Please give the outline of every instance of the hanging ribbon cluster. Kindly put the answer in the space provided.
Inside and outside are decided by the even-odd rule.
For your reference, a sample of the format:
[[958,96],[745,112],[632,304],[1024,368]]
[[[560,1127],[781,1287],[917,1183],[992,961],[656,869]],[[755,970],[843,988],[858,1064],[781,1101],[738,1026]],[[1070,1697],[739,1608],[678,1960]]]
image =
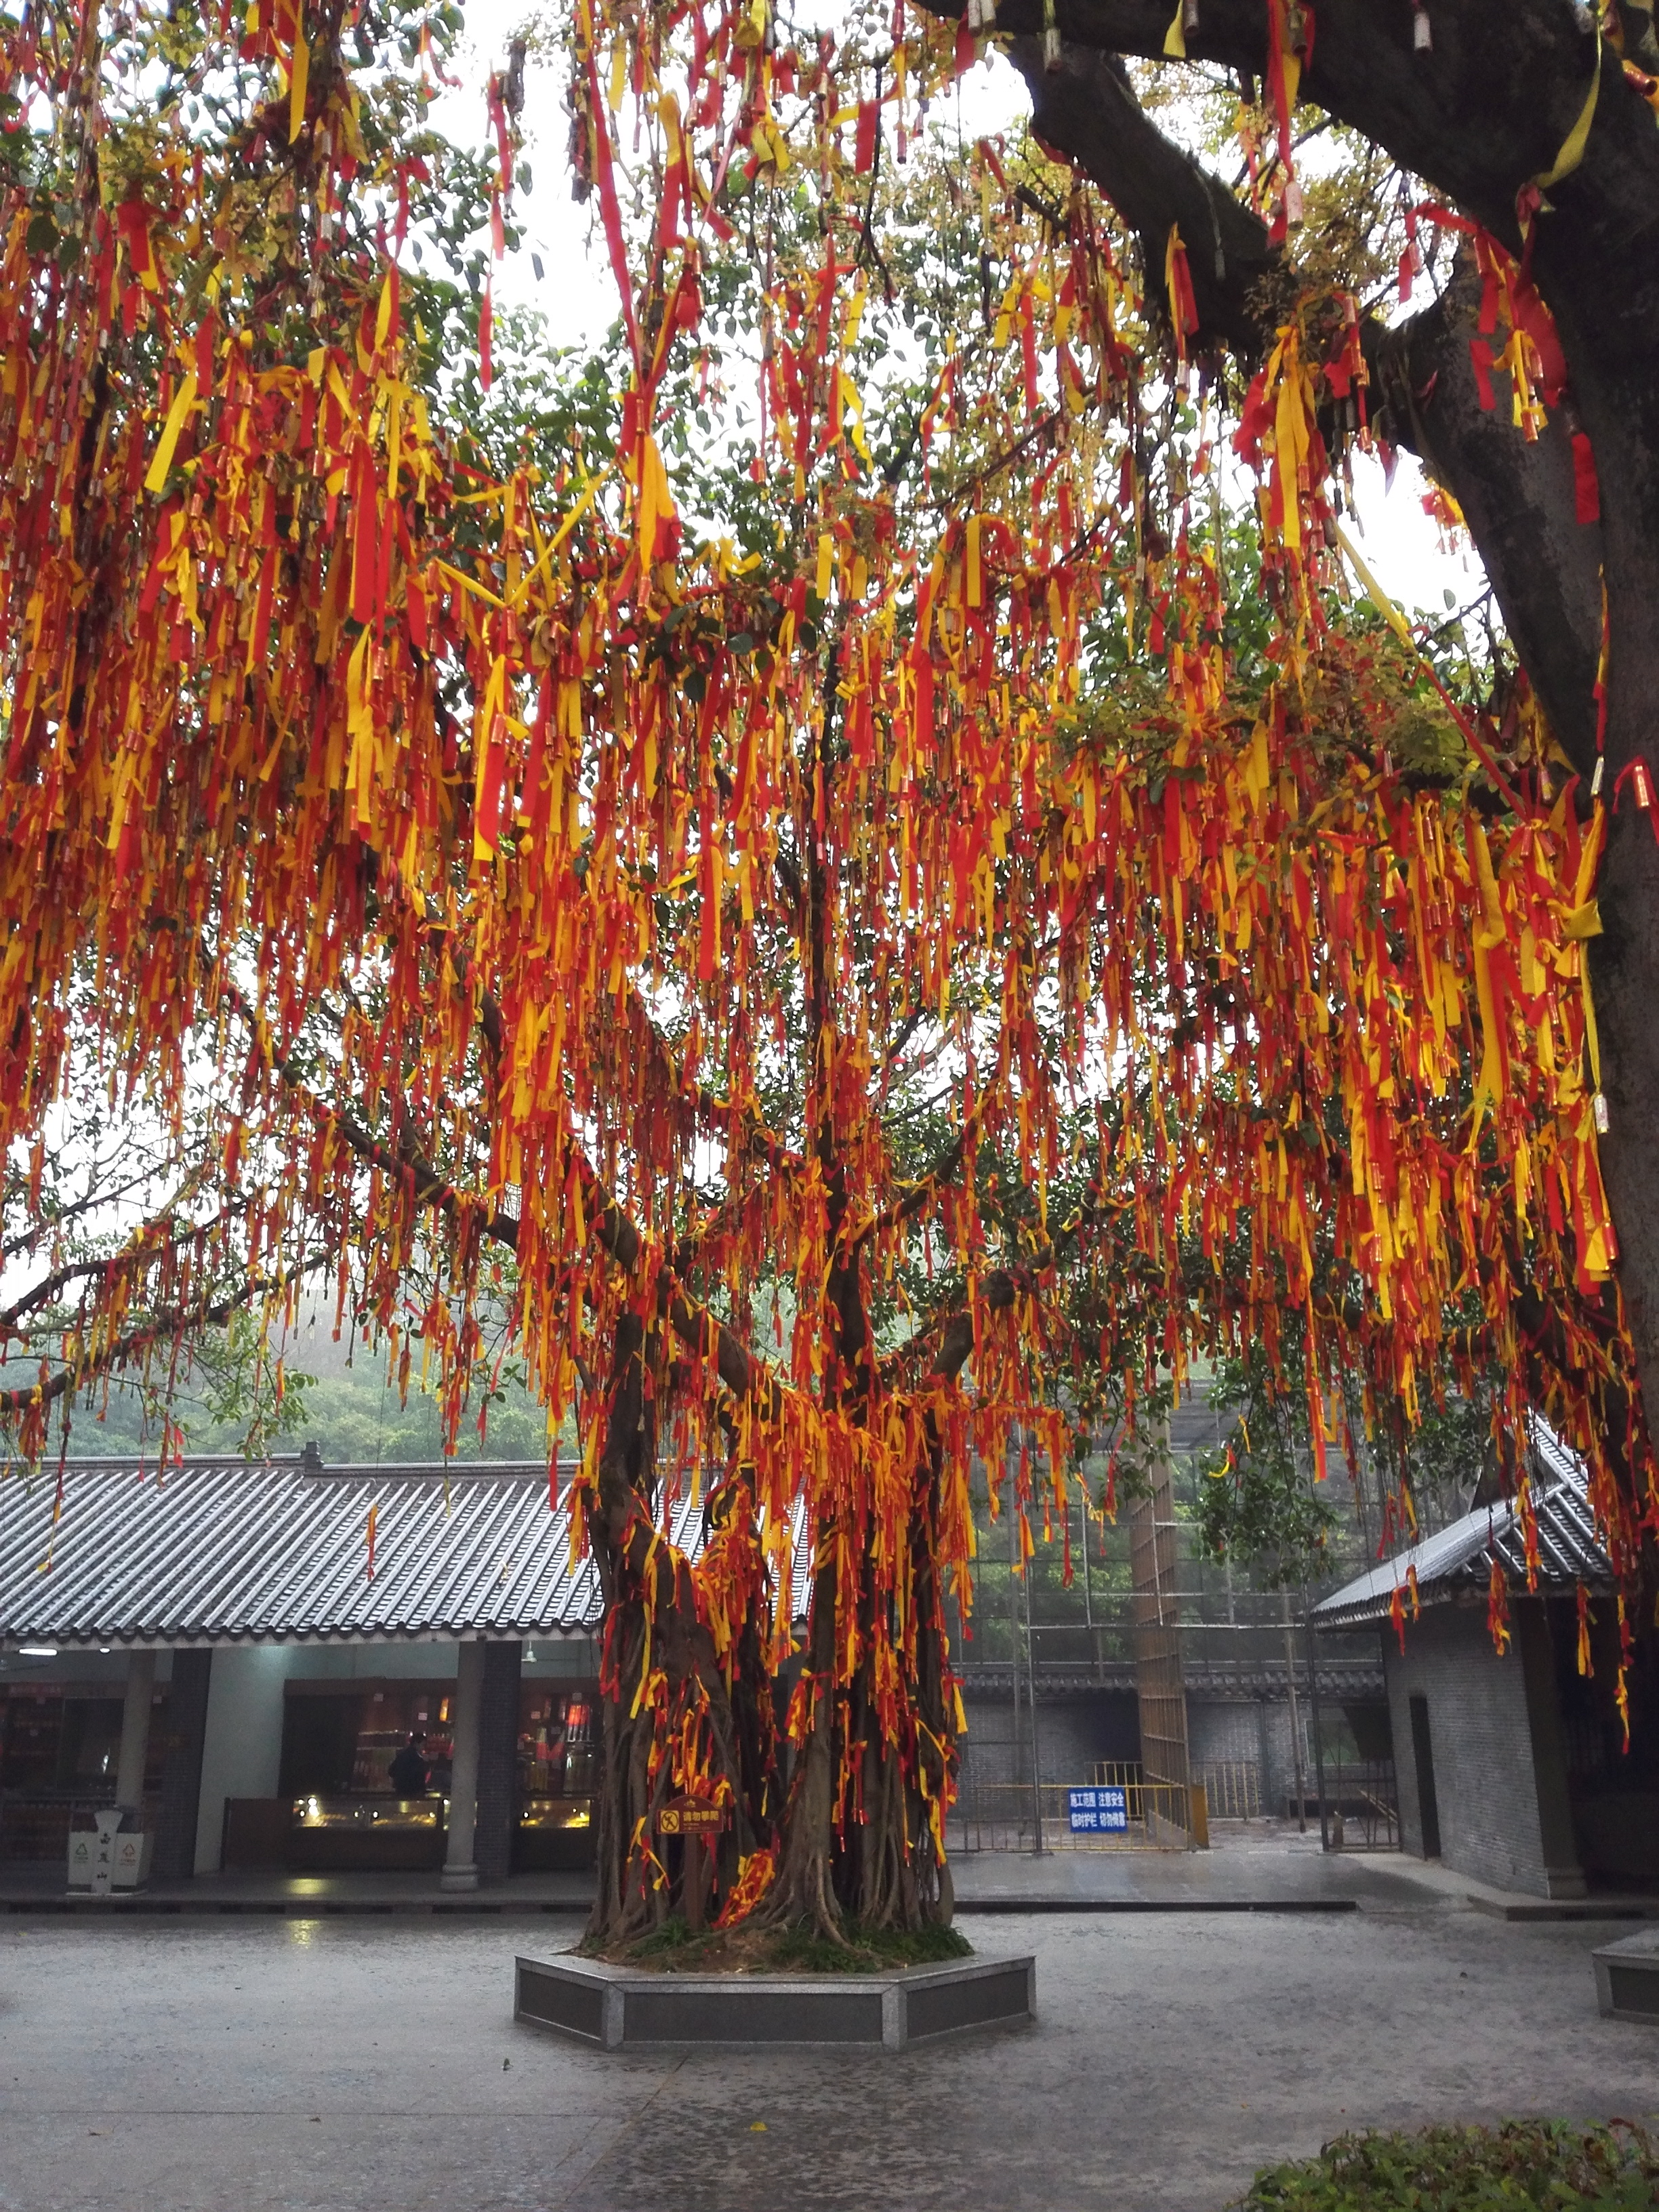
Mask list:
[[[234,1256],[270,1309],[319,1249],[407,1384],[415,1337],[453,1436],[484,1354],[480,1310],[498,1296],[550,1424],[583,1423],[577,1541],[600,1516],[610,1348],[624,1321],[658,1335],[650,1382],[665,1470],[641,1491],[633,1600],[692,1604],[729,1676],[747,1624],[775,1671],[791,1657],[795,1532],[809,1547],[815,1613],[788,1731],[835,1745],[834,1832],[868,1826],[880,1759],[896,1760],[903,1848],[939,1863],[959,1713],[943,1662],[945,1591],[971,1611],[972,1465],[1012,1469],[1014,1510],[1063,1504],[1080,1277],[1095,1284],[1087,1357],[1138,1376],[1310,1319],[1305,1376],[1322,1450],[1344,1372],[1412,1405],[1462,1373],[1500,1368],[1516,1436],[1529,1395],[1592,1461],[1600,1510],[1628,1549],[1632,1503],[1613,1479],[1604,1409],[1632,1374],[1605,1287],[1615,1252],[1595,1153],[1593,1016],[1582,974],[1598,842],[1531,749],[1452,720],[1398,641],[1332,615],[1336,537],[1319,409],[1364,393],[1349,302],[1305,302],[1249,391],[1237,446],[1260,473],[1267,672],[1234,664],[1206,495],[1224,427],[1206,401],[1195,434],[1146,459],[1159,358],[1115,229],[1080,185],[1035,218],[994,146],[971,157],[988,280],[930,365],[908,437],[876,465],[868,332],[890,315],[876,188],[882,161],[915,163],[923,104],[973,52],[903,24],[884,54],[781,49],[768,10],[578,5],[572,35],[573,160],[616,273],[628,368],[615,452],[462,465],[401,253],[419,153],[366,113],[343,42],[360,15],[262,0],[227,38],[266,89],[253,129],[292,221],[276,260],[257,263],[233,149],[166,144],[143,171],[82,163],[83,256],[57,256],[21,188],[0,198],[1,1138],[38,1148],[76,1057],[92,1054],[181,1132],[204,1121],[228,1201],[204,1227],[118,1253],[64,1348],[70,1386],[108,1355],[172,1357],[166,1326]],[[775,552],[743,554],[686,520],[663,416],[708,350],[710,272],[742,264],[757,287],[752,465]],[[707,1705],[647,1634],[607,1647],[607,1694],[654,1723],[650,1771],[665,1790],[729,1790]],[[97,116],[96,54],[4,24],[0,89]],[[724,1467],[720,1532],[693,1573],[652,1522],[712,1461]],[[15,1448],[39,1458],[55,1397],[43,1383],[5,1400]],[[722,1909],[756,1905],[781,1860],[759,1825]],[[919,1172],[896,1132],[930,1084],[945,1141]],[[505,84],[491,89],[496,246],[514,153]],[[1547,1301],[1564,1346],[1540,1382],[1524,1297]],[[1273,7],[1287,99],[1312,14]],[[639,1881],[665,1878],[643,1831],[628,1844]],[[1183,270],[1174,240],[1164,283],[1181,340]],[[339,218],[378,195],[378,245]],[[1015,1228],[988,1161],[1030,1200]],[[1413,759],[1426,720],[1453,765]],[[71,1018],[95,974],[97,1033]]]

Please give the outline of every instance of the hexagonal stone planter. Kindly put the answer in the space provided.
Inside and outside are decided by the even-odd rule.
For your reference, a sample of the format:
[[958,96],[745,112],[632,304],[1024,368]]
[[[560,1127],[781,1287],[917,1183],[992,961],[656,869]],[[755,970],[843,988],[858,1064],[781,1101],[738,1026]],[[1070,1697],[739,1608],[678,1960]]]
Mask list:
[[1605,2016],[1638,2021],[1659,2027],[1659,1928],[1649,1929],[1597,1948],[1592,1954],[1597,1987],[1599,2011]]
[[790,1976],[652,1972],[568,1956],[542,1961],[520,1956],[516,1962],[514,2018],[554,2030],[596,2048],[640,2050],[667,2045],[842,2045],[895,2051],[983,2027],[1024,2026],[1035,2018],[1035,1960],[1030,1957],[958,1960],[864,1974]]

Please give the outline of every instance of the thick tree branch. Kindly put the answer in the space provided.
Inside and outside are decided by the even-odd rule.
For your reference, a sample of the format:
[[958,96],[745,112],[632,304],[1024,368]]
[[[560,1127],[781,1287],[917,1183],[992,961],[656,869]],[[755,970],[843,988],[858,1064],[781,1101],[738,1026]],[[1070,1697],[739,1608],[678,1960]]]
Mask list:
[[96,1209],[112,1206],[131,1192],[153,1179],[153,1171],[147,1167],[107,1188],[98,1187],[95,1178],[112,1163],[95,1164],[92,1171],[94,1187],[82,1198],[34,1219],[27,1229],[0,1243],[0,1265],[25,1254],[33,1255],[43,1240],[62,1231],[71,1222]]
[[[1469,350],[1478,331],[1482,283],[1471,256],[1462,254],[1447,293],[1426,311],[1393,328],[1370,319],[1363,334],[1373,380],[1373,411],[1390,441],[1416,453],[1463,511],[1522,662],[1570,759],[1588,777],[1595,748],[1594,681],[1600,646],[1601,532],[1577,523],[1571,422],[1560,408],[1532,444],[1516,428],[1501,375],[1494,407],[1482,408]],[[1295,262],[1271,246],[1263,224],[1143,112],[1118,56],[1095,46],[1066,46],[1058,72],[1044,69],[1039,40],[1016,36],[1009,51],[1030,89],[1036,134],[1081,167],[1140,237],[1151,295],[1158,296],[1164,252],[1173,225],[1181,228],[1200,321],[1194,351],[1224,346],[1248,368],[1261,358],[1296,287]],[[1315,58],[1324,57],[1328,9],[1321,8]],[[1087,24],[1134,10],[1074,10]],[[1012,27],[1020,12],[1013,3],[999,18]],[[1215,0],[1204,0],[1200,20],[1210,23]]]
[[[289,1062],[276,1065],[264,1025],[254,1020],[256,1039],[267,1065],[293,1097],[337,1129],[353,1154],[364,1164],[404,1180],[414,1204],[435,1209],[453,1224],[460,1222],[466,1203],[462,1194],[444,1178],[407,1136],[395,1149],[382,1141],[349,1109],[334,1106],[313,1093]],[[670,1286],[666,1319],[683,1343],[702,1358],[713,1358],[721,1381],[737,1396],[754,1396],[765,1418],[774,1416],[781,1402],[783,1386],[767,1364],[753,1357],[732,1329],[675,1282]],[[647,1241],[597,1174],[574,1137],[567,1141],[581,1188],[589,1234],[625,1272],[633,1273],[647,1254]],[[477,1230],[487,1238],[517,1252],[520,1225],[515,1216],[496,1208],[476,1214]],[[251,1009],[240,998],[235,1001],[246,1018],[253,1020]]]
[[334,1259],[340,1248],[331,1240],[310,1259],[267,1281],[252,1276],[229,1293],[147,1320],[81,1359],[70,1361],[46,1379],[28,1386],[0,1392],[0,1417],[9,1417],[54,1401],[94,1378],[118,1369],[157,1343],[222,1325],[235,1313],[261,1297],[274,1297]]
[[204,1222],[173,1230],[160,1218],[146,1223],[118,1251],[64,1263],[41,1279],[0,1314],[0,1346],[18,1332],[18,1323],[52,1302],[70,1283],[130,1268],[149,1267],[180,1247],[208,1236],[222,1221],[246,1212],[245,1202],[225,1209]]
[[[974,1316],[971,1310],[951,1316],[944,1328],[931,1373],[937,1377],[954,1381],[972,1354],[975,1336]],[[1017,1277],[1008,1270],[995,1270],[982,1279],[981,1304],[985,1310],[1003,1312],[1012,1306],[1019,1286]]]
[[1536,441],[1528,444],[1513,422],[1506,377],[1494,378],[1496,405],[1482,408],[1469,350],[1478,330],[1481,283],[1471,256],[1460,255],[1452,282],[1436,305],[1394,329],[1370,328],[1365,334],[1379,425],[1391,441],[1415,451],[1464,514],[1517,653],[1563,748],[1587,779],[1593,767],[1595,735],[1595,680],[1600,645],[1601,531],[1577,522],[1571,428],[1565,412],[1558,409]]
[[[1568,7],[1537,0],[1462,0],[1434,11],[1432,51],[1415,51],[1410,9],[1379,7],[1374,0],[1320,0],[1312,58],[1302,78],[1302,94],[1383,147],[1395,160],[1447,192],[1500,236],[1518,244],[1515,196],[1528,179],[1549,169],[1579,115],[1595,62],[1596,48]],[[1172,11],[1164,0],[1057,0],[1055,13],[1063,46],[1162,62]],[[1200,0],[1198,24],[1185,33],[1188,58],[1261,76],[1267,62],[1268,11],[1261,0]],[[1628,179],[1615,181],[1613,171],[1632,160],[1659,170],[1659,149],[1638,145],[1638,100],[1624,94],[1617,58],[1604,55],[1602,96],[1610,112],[1595,134],[1604,140],[1575,189],[1609,187],[1624,205]],[[1001,0],[998,30],[1036,40],[1042,30],[1043,0]],[[936,13],[959,16],[957,0],[935,0]]]
[[654,1069],[671,1103],[678,1101],[708,1127],[718,1132],[732,1151],[751,1153],[778,1170],[793,1171],[805,1167],[804,1158],[769,1127],[750,1103],[735,1105],[719,1096],[709,1085],[689,1079],[631,977],[624,976],[623,1018],[629,1042],[642,1064]]
[[[939,1378],[955,1379],[971,1355],[974,1344],[974,1317],[972,1306],[938,1312],[931,1316],[902,1343],[884,1356],[878,1364],[882,1380],[899,1373],[931,1344],[938,1343],[930,1374]],[[1012,1270],[994,1269],[981,1279],[981,1310],[995,1312],[1008,1310],[1022,1285],[1021,1279]]]
[[1186,252],[1200,329],[1188,343],[1200,356],[1225,348],[1247,364],[1258,360],[1273,330],[1257,295],[1280,263],[1263,223],[1220,181],[1162,132],[1144,111],[1116,55],[1078,45],[1063,48],[1060,70],[1046,70],[1038,38],[1012,40],[1009,54],[1032,94],[1032,129],[1042,142],[1079,163],[1140,239],[1149,300],[1161,301],[1165,255],[1172,227],[1178,227]]
[[[802,1158],[766,1126],[751,1105],[734,1108],[707,1085],[689,1080],[631,977],[624,976],[622,1019],[629,1041],[642,1064],[653,1071],[663,1085],[668,1104],[682,1103],[722,1134],[728,1145],[750,1152],[777,1169],[802,1167]],[[399,870],[383,855],[376,854],[376,868],[420,917],[431,942],[447,948],[458,989],[475,988],[478,1025],[498,1077],[508,1045],[507,1024],[501,1003],[489,986],[475,979],[475,958],[459,930],[443,918],[434,898],[425,894],[417,900],[404,883]],[[592,889],[585,885],[585,894],[592,906]]]
[[942,1187],[954,1178],[982,1117],[987,1095],[981,1093],[964,1123],[915,1183],[890,1206],[871,1218],[858,1237],[860,1248],[879,1231],[901,1224],[921,1212]]

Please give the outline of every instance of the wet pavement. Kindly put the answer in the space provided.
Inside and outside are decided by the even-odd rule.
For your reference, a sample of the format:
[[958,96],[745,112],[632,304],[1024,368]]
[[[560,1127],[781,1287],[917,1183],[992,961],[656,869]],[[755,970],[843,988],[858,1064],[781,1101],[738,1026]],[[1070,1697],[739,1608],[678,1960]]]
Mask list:
[[1449,1869],[1393,1850],[1324,1851],[1316,1823],[1303,1833],[1289,1822],[1212,1823],[1215,1849],[1200,1851],[1060,1847],[1041,1854],[994,1852],[952,1855],[956,1896],[963,1908],[1053,1911],[1069,1904],[1091,1911],[1313,1911],[1405,1909],[1426,1904],[1468,1905],[1514,1918],[1636,1919],[1659,1917],[1659,1897],[1603,1896],[1583,1901],[1548,1900],[1504,1892]]
[[94,1919],[160,1914],[212,1916],[276,1913],[296,1916],[395,1912],[517,1917],[586,1912],[592,1902],[593,1878],[590,1871],[518,1875],[471,1893],[444,1893],[437,1872],[394,1872],[295,1875],[276,1870],[218,1873],[176,1881],[153,1881],[137,1891],[94,1899],[86,1890],[68,1892],[60,1865],[0,1865],[0,1915],[69,1912]]
[[[1599,2019],[1589,1957],[1607,1925],[1508,1923],[1467,1905],[1467,1884],[1391,1867],[1336,1861],[1359,1909],[1340,1914],[1189,1909],[975,1913],[964,1924],[980,1952],[1036,1951],[1038,2024],[895,2056],[829,2051],[605,2057],[510,2021],[514,1952],[551,1952],[574,1940],[580,1923],[539,1917],[534,1927],[432,1917],[11,1918],[0,1926],[0,2212],[1220,2212],[1261,2162],[1308,2152],[1342,2127],[1530,2112],[1641,2114],[1659,2107],[1659,2028]],[[1041,1862],[963,1869],[966,1887],[1006,1881],[1231,1884],[1232,1881],[1189,1860],[1085,1873]],[[1256,1879],[1319,1895],[1332,1865],[1291,1847]]]

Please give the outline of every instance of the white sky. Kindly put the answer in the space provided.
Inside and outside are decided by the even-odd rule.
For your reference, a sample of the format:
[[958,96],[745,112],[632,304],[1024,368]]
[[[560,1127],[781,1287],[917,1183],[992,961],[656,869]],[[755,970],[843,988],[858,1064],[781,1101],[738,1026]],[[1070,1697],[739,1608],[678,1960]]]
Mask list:
[[[616,316],[616,293],[597,219],[597,196],[582,208],[570,199],[565,167],[567,119],[554,68],[532,62],[526,74],[526,104],[522,121],[535,189],[514,210],[526,242],[495,274],[497,300],[536,306],[546,318],[554,343],[579,347],[598,341]],[[1402,453],[1390,488],[1377,459],[1354,455],[1355,533],[1376,575],[1402,607],[1443,616],[1447,590],[1462,605],[1483,589],[1483,574],[1473,551],[1449,556],[1440,550],[1437,528],[1422,509],[1425,479],[1414,458]],[[485,138],[484,86],[489,70],[504,61],[507,38],[526,16],[525,0],[465,0],[466,43],[460,90],[446,94],[434,113],[440,126],[459,139]],[[970,137],[1012,127],[1025,112],[1026,94],[1012,67],[994,53],[961,87],[963,128]],[[827,20],[844,11],[833,0],[819,9]],[[539,255],[544,275],[536,280],[531,253]]]

